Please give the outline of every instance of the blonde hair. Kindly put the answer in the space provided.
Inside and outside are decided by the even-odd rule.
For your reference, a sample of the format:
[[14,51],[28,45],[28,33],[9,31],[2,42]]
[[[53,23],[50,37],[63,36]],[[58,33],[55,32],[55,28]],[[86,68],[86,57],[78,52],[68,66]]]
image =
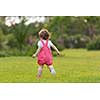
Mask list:
[[51,34],[48,30],[43,28],[43,29],[40,30],[38,34],[39,34],[40,37],[42,37],[42,35],[45,31],[47,33],[48,37],[49,40],[51,36]]

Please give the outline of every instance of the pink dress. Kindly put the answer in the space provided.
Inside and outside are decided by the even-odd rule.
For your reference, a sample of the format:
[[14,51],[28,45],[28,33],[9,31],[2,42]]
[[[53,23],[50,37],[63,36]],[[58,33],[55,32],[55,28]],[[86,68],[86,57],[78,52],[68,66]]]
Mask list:
[[48,41],[47,39],[45,44],[41,38],[41,44],[42,42],[43,46],[38,54],[38,64],[40,65],[44,65],[44,64],[48,65],[52,65],[53,61],[52,58],[52,54],[51,50],[48,46]]

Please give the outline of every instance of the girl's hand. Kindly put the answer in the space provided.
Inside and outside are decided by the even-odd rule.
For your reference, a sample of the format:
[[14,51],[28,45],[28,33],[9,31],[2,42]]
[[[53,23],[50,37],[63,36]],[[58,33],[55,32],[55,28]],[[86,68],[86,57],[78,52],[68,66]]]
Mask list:
[[33,53],[32,58],[35,58],[37,56],[34,54]]
[[60,52],[57,52],[58,55],[60,55]]

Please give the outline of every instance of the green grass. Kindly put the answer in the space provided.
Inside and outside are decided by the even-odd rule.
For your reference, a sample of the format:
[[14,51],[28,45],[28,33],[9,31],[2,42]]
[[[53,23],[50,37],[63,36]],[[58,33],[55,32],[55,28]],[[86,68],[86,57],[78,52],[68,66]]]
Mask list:
[[67,50],[64,50],[62,53],[63,56],[54,57],[54,66],[57,73],[57,75],[53,77],[49,71],[46,66],[44,66],[42,78],[38,80],[36,77],[38,66],[36,62],[36,59],[34,59],[30,57],[5,57],[0,58],[0,82],[3,83],[38,83],[52,83],[50,82],[57,83],[91,83],[99,83],[100,81],[100,51],[87,51],[84,49],[71,49]]

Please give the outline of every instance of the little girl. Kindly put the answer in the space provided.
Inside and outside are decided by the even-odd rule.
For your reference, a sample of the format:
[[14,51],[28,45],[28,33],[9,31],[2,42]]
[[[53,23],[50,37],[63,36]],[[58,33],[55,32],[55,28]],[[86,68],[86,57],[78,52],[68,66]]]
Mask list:
[[52,64],[53,64],[53,58],[52,57],[51,46],[54,50],[55,48],[55,50],[59,56],[60,52],[59,51],[53,43],[49,40],[50,38],[50,33],[47,31],[49,30],[43,29],[37,34],[39,34],[40,40],[38,42],[38,48],[35,54],[32,55],[33,58],[37,56],[38,56],[38,65],[39,63],[37,78],[40,78],[41,77],[44,64],[46,64],[49,69],[51,73],[51,74],[55,75],[56,73],[54,68]]

